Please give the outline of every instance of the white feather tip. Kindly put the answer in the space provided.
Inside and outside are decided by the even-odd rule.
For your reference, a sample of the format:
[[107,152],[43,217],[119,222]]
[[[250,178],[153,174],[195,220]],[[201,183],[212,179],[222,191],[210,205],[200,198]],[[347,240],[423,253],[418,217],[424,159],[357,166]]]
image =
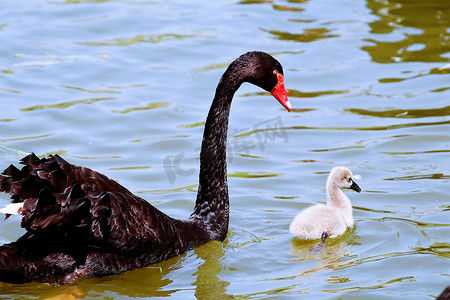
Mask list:
[[22,209],[24,203],[22,202],[20,203],[13,203],[9,204],[4,207],[0,209],[0,213],[9,214],[20,214],[20,210]]

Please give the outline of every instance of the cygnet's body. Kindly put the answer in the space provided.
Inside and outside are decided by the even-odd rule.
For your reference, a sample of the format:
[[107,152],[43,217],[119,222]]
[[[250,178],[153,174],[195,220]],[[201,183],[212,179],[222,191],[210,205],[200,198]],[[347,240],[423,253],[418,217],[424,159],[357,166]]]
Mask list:
[[353,226],[352,207],[351,202],[341,189],[352,189],[359,193],[361,189],[353,180],[351,171],[344,167],[334,167],[330,173],[328,178],[326,187],[328,200],[326,205],[318,204],[310,207],[300,212],[295,218],[290,226],[290,232],[295,236],[301,239],[309,240],[320,239],[324,240],[328,237],[335,237],[343,233],[349,228]]

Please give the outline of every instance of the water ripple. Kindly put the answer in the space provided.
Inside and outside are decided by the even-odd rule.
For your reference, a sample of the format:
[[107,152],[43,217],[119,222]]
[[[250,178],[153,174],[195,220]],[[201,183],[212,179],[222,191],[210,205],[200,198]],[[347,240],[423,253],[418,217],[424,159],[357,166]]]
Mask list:
[[334,37],[338,37],[338,35],[333,34],[329,34],[330,30],[323,28],[313,28],[309,29],[305,29],[303,33],[294,34],[292,33],[275,30],[263,30],[275,36],[276,39],[280,40],[284,40],[298,42],[311,42],[316,41],[322,39]]
[[427,126],[440,125],[445,125],[450,124],[450,120],[445,121],[428,122],[416,123],[409,123],[390,125],[381,126],[359,127],[319,127],[301,126],[297,126],[285,127],[281,129],[311,129],[315,130],[319,129],[324,130],[346,130],[369,131],[375,131],[392,130],[404,128],[417,127]]
[[37,105],[19,109],[22,111],[32,111],[46,109],[54,108],[63,109],[61,108],[66,108],[79,104],[92,104],[101,101],[116,100],[119,98],[114,98],[110,97],[108,98],[91,98],[78,100],[63,102],[61,103],[44,105],[44,104],[41,105]]
[[185,35],[169,33],[153,35],[139,35],[129,38],[117,38],[100,42],[76,42],[80,45],[93,46],[128,46],[136,44],[145,43],[157,43],[162,42],[168,40],[176,40],[181,39],[192,38],[200,36],[199,34]]
[[344,109],[344,111],[350,112],[355,114],[375,117],[382,118],[418,118],[435,117],[450,116],[450,106],[446,106],[441,108],[419,109],[402,109],[380,110],[351,109]]
[[84,88],[72,86],[66,85],[60,85],[61,87],[69,89],[72,89],[84,92],[93,93],[106,93],[121,94],[121,92],[120,91],[108,90],[89,90]]
[[121,111],[115,110],[113,110],[113,112],[118,113],[125,114],[136,111],[149,110],[166,107],[171,103],[168,102],[155,102],[145,105],[147,106],[129,108]]
[[450,258],[450,243],[437,242],[427,247],[417,247],[413,248],[417,253],[426,254],[431,254],[442,257],[449,258]]
[[[424,174],[407,176],[395,177],[391,178],[387,178],[384,180],[393,181],[406,181],[415,180],[434,179],[439,179],[437,180],[445,179],[449,179],[450,177],[450,175],[445,175],[441,173],[436,173],[434,174]],[[446,152],[450,152],[450,151],[444,151]]]
[[282,173],[278,173],[260,172],[251,172],[253,173],[247,172],[234,172],[236,173],[228,174],[228,177],[248,178],[259,178],[274,177],[278,177],[283,175]]

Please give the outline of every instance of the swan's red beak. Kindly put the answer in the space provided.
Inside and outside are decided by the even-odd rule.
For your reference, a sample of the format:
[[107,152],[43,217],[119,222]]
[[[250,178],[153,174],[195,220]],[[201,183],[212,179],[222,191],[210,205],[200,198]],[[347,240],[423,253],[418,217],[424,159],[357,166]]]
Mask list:
[[277,76],[278,82],[274,88],[270,91],[273,96],[289,111],[293,110],[292,109],[291,103],[289,101],[287,97],[287,95],[284,84],[284,79],[282,74],[278,73],[277,72]]

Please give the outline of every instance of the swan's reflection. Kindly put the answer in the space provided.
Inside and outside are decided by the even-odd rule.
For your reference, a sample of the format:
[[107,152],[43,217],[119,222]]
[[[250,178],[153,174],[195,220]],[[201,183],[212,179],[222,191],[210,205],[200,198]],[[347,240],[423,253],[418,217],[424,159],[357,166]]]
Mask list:
[[337,238],[333,239],[327,239],[325,242],[325,246],[319,251],[311,251],[319,242],[318,240],[312,241],[305,241],[297,239],[293,239],[290,249],[290,254],[296,257],[290,260],[300,262],[315,261],[317,262],[315,266],[309,269],[303,271],[297,274],[296,277],[301,278],[307,277],[319,272],[326,270],[337,270],[342,269],[354,264],[354,256],[349,247],[349,240],[354,231],[354,229]]
[[[120,295],[124,295],[132,297],[167,297],[178,293],[183,294],[187,291],[194,290],[196,299],[227,299],[233,297],[226,294],[226,287],[231,283],[219,280],[218,273],[224,268],[221,262],[224,255],[223,244],[217,241],[212,241],[195,248],[182,255],[159,263],[146,268],[131,271],[111,277],[98,278],[96,284],[94,279],[87,279],[81,282],[79,287],[83,289],[83,282],[89,281],[96,285],[89,293],[90,295],[94,291],[103,295],[111,294]],[[93,288],[90,284],[87,288]]]
[[195,292],[195,299],[233,299],[233,296],[226,293],[227,287],[230,283],[219,279],[218,273],[225,267],[222,262],[224,255],[223,243],[216,241],[211,241],[184,254],[148,267],[129,271],[118,275],[95,278],[82,279],[71,286],[34,282],[20,285],[14,284],[0,284],[0,295],[19,295],[24,294],[37,298],[54,300],[65,299],[80,299],[93,296],[112,297],[126,296],[136,298],[165,297],[177,294],[182,295],[186,292],[190,293]]
[[197,299],[234,299],[233,296],[226,293],[227,287],[230,283],[219,279],[218,274],[225,267],[221,262],[224,256],[223,243],[216,241],[212,241],[195,249],[195,253],[205,262],[200,265],[197,272],[192,275],[197,275],[197,279],[193,284],[196,288],[195,295]]

